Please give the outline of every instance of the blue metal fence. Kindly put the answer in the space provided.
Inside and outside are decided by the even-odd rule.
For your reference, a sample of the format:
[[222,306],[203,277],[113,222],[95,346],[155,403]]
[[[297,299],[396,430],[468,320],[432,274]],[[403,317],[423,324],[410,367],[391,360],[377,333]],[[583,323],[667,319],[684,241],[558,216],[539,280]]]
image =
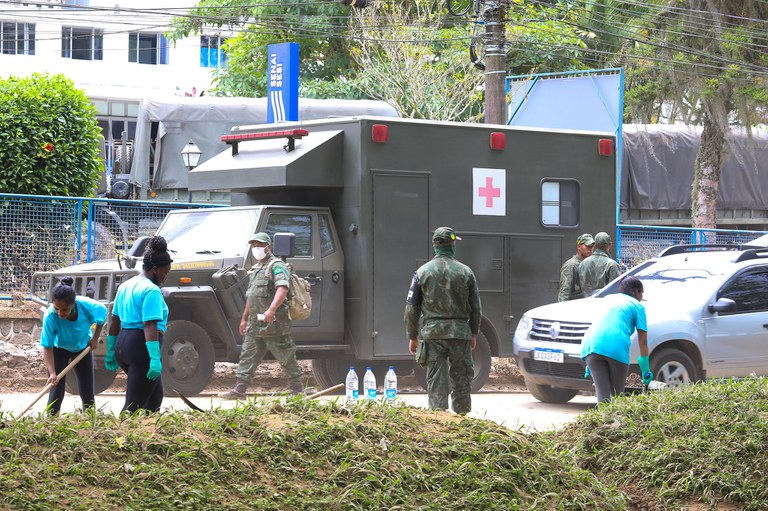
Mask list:
[[138,237],[153,234],[169,210],[221,206],[214,204],[196,204],[172,202],[139,201],[95,198],[81,198],[8,194],[0,194],[0,295],[6,297],[15,293],[28,294],[31,275],[37,271],[50,271],[66,266],[101,259],[114,258],[117,254],[126,252]]
[[733,230],[717,229],[698,229],[678,227],[646,226],[634,225],[618,225],[615,246],[616,259],[623,268],[629,268],[645,260],[656,256],[664,249],[670,246],[680,244],[746,244],[765,233],[762,231]]

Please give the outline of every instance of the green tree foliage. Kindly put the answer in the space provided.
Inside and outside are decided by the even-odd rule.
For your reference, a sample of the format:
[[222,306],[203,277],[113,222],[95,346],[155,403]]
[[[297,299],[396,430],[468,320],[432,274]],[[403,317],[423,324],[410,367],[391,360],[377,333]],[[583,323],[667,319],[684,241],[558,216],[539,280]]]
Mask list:
[[550,5],[545,2],[529,2],[515,1],[510,3],[510,8],[507,14],[506,37],[507,68],[510,74],[515,75],[539,73],[571,71],[589,68],[584,59],[588,47],[586,40],[589,35],[579,28],[575,22],[576,14],[567,2],[561,5]]
[[100,130],[96,122],[95,109],[83,91],[76,88],[73,82],[61,75],[47,75],[35,74],[25,78],[12,77],[0,81],[0,177],[0,191],[7,193],[74,196],[90,196],[99,177],[102,166],[99,156]]
[[297,42],[300,46],[300,65],[302,97],[333,97],[355,99],[360,93],[347,85],[348,79],[355,74],[350,67],[354,65],[343,38],[350,9],[338,2],[308,2],[301,0],[284,0],[278,3],[271,0],[258,0],[248,3],[237,0],[203,0],[185,16],[176,18],[167,37],[173,42],[190,35],[216,31],[233,34],[223,46],[229,65],[214,72],[215,88],[208,92],[215,95],[228,96],[262,97],[266,95],[267,79],[267,45],[285,42]]
[[632,122],[681,122],[703,126],[700,146],[695,165],[692,189],[692,226],[697,227],[715,227],[718,187],[728,133],[733,125],[750,126],[765,121],[764,114],[768,101],[768,92],[763,84],[768,66],[768,3],[762,0],[654,0],[648,3],[607,2],[598,9],[595,2],[587,2],[592,8],[586,22],[605,44],[601,49],[611,62],[626,66],[625,120]]
[[463,27],[450,26],[446,22],[445,13],[432,2],[417,0],[411,3],[384,3],[376,6],[375,16],[370,15],[368,9],[355,13],[351,19],[349,31],[352,48],[351,52],[360,69],[355,85],[372,98],[383,100],[394,106],[402,117],[461,121],[472,120],[482,116],[482,72],[474,68],[466,53],[468,41]]
[[[762,84],[768,60],[765,50],[768,39],[768,5],[763,1],[735,0],[699,1],[695,0],[678,0],[670,10],[667,6],[646,18],[649,41],[637,45],[636,52],[645,58],[632,75],[632,83],[655,83],[655,103],[663,106],[674,105],[671,114],[677,118],[689,119],[703,126],[701,143],[695,164],[692,191],[692,223],[694,227],[715,227],[717,198],[720,174],[725,152],[725,141],[732,124],[737,122],[749,128],[759,117],[759,112],[767,105],[765,88]],[[646,58],[655,57],[653,62]]]

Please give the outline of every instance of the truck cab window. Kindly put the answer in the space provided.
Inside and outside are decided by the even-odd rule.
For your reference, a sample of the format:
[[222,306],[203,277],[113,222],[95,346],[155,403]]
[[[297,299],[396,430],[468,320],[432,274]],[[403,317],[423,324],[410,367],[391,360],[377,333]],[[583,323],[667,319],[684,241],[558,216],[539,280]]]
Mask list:
[[324,257],[333,253],[337,250],[334,242],[330,225],[330,219],[328,214],[320,214],[318,217],[321,252],[321,256]]
[[541,221],[544,226],[559,227],[573,227],[579,225],[580,209],[580,187],[578,182],[570,179],[564,180],[544,179],[541,183]]
[[296,252],[295,257],[312,257],[312,215],[286,214],[271,214],[266,227],[266,231],[271,237],[277,232],[289,232],[295,235]]

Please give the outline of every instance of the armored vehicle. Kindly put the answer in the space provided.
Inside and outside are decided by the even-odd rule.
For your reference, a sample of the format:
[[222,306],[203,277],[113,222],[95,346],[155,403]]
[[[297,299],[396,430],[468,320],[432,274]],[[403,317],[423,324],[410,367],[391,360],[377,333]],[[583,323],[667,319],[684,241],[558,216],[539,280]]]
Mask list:
[[[381,379],[390,364],[402,375],[415,371],[403,324],[405,298],[414,270],[432,257],[431,232],[443,224],[454,228],[463,239],[457,245],[457,258],[474,269],[481,294],[483,317],[475,355],[474,391],[483,386],[491,368],[491,357],[511,357],[516,320],[526,309],[556,300],[560,265],[575,252],[575,238],[584,231],[615,231],[616,179],[615,137],[604,133],[523,129],[511,127],[369,117],[354,117],[289,124],[238,127],[220,138],[232,146],[189,172],[191,190],[230,190],[232,207],[170,212],[158,230],[167,240],[175,262],[163,289],[171,313],[163,344],[163,376],[166,387],[189,395],[202,391],[212,376],[214,361],[237,361],[242,340],[237,329],[245,302],[247,271],[252,265],[247,239],[256,231],[294,233],[296,253],[288,259],[295,271],[312,284],[313,315],[292,325],[299,357],[312,360],[314,378],[322,388],[342,382],[350,365],[370,365]],[[118,284],[139,270],[125,267],[125,259],[92,263],[36,275],[51,287],[61,275],[75,275],[78,291],[109,303]],[[137,242],[131,256],[138,258],[144,248]],[[111,377],[99,370],[100,388]],[[415,375],[423,382],[425,373],[419,369]]]

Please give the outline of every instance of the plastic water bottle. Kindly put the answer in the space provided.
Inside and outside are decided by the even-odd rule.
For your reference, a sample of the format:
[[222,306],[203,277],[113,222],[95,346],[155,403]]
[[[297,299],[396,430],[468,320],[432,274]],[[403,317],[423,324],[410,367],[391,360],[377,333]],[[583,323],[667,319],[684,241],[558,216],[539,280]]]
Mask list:
[[365,398],[369,400],[375,400],[377,396],[376,379],[370,367],[366,367],[366,372],[364,378],[364,386]]
[[397,393],[397,377],[394,368],[394,366],[390,366],[388,371],[385,376],[384,383],[385,398],[389,401],[393,401],[396,397]]
[[357,401],[359,396],[359,381],[356,373],[354,369],[354,366],[350,366],[349,372],[346,377],[346,399],[348,403],[353,403]]

